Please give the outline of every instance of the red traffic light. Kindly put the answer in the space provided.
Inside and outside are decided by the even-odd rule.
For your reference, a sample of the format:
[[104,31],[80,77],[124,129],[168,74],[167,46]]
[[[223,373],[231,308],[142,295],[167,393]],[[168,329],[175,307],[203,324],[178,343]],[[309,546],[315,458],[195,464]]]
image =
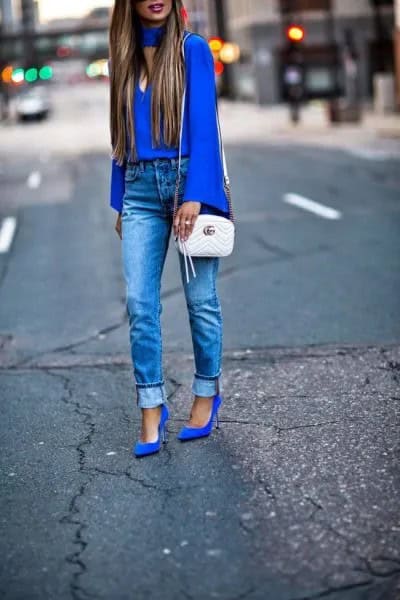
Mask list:
[[304,40],[305,35],[305,31],[303,27],[296,25],[292,25],[288,27],[287,32],[287,37],[290,41],[299,43],[300,42]]
[[224,65],[221,61],[217,60],[214,63],[214,70],[216,75],[219,76],[224,72]]

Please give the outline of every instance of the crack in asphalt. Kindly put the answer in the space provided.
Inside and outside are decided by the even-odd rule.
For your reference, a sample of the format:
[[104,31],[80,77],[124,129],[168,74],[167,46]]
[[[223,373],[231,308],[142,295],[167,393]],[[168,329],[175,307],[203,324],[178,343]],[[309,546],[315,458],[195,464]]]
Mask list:
[[[312,344],[290,348],[283,346],[253,347],[249,346],[245,349],[226,351],[224,354],[230,362],[250,362],[254,360],[258,362],[262,359],[268,360],[271,365],[275,365],[287,361],[302,359],[321,359],[336,358],[340,356],[358,357],[363,356],[369,352],[376,351],[383,355],[391,349],[396,349],[398,344],[387,344],[386,347],[380,347],[372,344],[362,345],[349,345],[317,344]],[[316,347],[317,352],[310,352]]]
[[331,587],[327,589],[312,595],[302,596],[301,597],[297,596],[290,599],[291,600],[317,600],[321,598],[326,598],[333,594],[349,591],[359,588],[365,587],[371,585],[371,581],[364,582],[359,582],[352,584],[342,585],[344,586]]
[[[106,335],[126,325],[127,319],[126,309],[125,307],[123,317],[117,322],[101,328],[95,332],[90,334],[79,340],[61,346],[37,352],[20,360],[13,364],[5,366],[5,368],[21,368],[43,356],[67,352],[75,354],[75,349],[97,339],[101,335]],[[260,238],[262,244],[275,253],[275,258],[252,262],[251,268],[291,258],[297,258],[315,254],[321,250],[319,249],[293,255],[285,250],[273,245],[269,244]],[[249,269],[249,264],[241,266],[236,266],[224,269],[220,272],[220,277],[224,278],[244,269]],[[165,300],[182,292],[182,287],[181,286],[164,291],[161,295],[161,301]],[[356,347],[350,347],[341,351],[345,354],[350,353],[351,349],[356,350],[360,350]],[[320,354],[314,355],[305,353],[307,357],[311,358],[316,357],[321,358]],[[284,357],[280,357],[280,360],[292,358],[289,353]],[[248,360],[248,355],[247,357],[236,358],[236,360]],[[338,349],[332,356],[336,356],[342,352]],[[258,348],[253,349],[247,349],[246,351],[257,352]],[[305,347],[306,348],[316,346],[314,343]],[[299,354],[295,354],[293,358],[298,358]],[[282,347],[277,347],[276,349],[282,349]],[[367,346],[367,348],[372,348],[372,346]],[[271,347],[271,352],[275,349]]]
[[400,362],[390,360],[389,359],[384,366],[378,366],[377,369],[390,372],[392,376],[392,380],[396,382],[399,382],[400,365]]
[[341,423],[351,422],[354,420],[359,420],[364,418],[362,417],[350,417],[352,418],[341,420],[335,420],[323,421],[315,423],[309,423],[284,427],[276,425],[272,425],[277,432],[278,436],[283,432],[285,432],[300,429],[318,427],[322,427],[328,425],[343,424]]
[[9,365],[8,368],[13,368],[18,369],[25,366],[26,364],[36,360],[42,356],[62,353],[71,351],[71,354],[78,347],[95,340],[101,335],[105,335],[122,327],[126,322],[126,316],[121,320],[114,324],[109,325],[77,341],[50,349],[37,352],[19,361],[12,365]]
[[155,490],[170,497],[181,491],[196,490],[202,487],[198,484],[188,485],[175,485],[170,487],[157,484],[148,480],[134,476],[131,471],[132,466],[128,465],[124,471],[113,471],[96,467],[86,469],[85,472],[95,474],[107,475],[115,477],[127,478],[132,481],[140,485],[145,490]]
[[319,511],[323,510],[323,506],[318,502],[311,497],[307,495],[303,497],[313,506],[313,510],[309,517],[308,516],[308,520],[313,520]]
[[228,600],[244,600],[249,596],[255,592],[256,592],[256,588],[253,586],[247,590],[243,592],[238,595],[231,598]]
[[271,487],[270,483],[266,481],[263,477],[259,475],[257,478],[258,483],[262,486],[268,497],[275,502],[277,502],[277,498]]
[[[292,600],[314,600],[344,591],[348,591],[359,587],[370,586],[376,583],[376,579],[390,579],[400,573],[400,560],[387,557],[379,556],[368,558],[358,553],[354,548],[355,542],[347,537],[324,519],[318,518],[318,524],[326,530],[344,542],[344,550],[351,558],[356,557],[365,568],[353,567],[353,571],[369,577],[366,581],[340,586],[332,586],[327,583],[327,589],[315,595],[298,598]],[[314,520],[317,515],[321,515],[324,510],[323,505],[309,495],[305,495],[304,498],[311,503],[314,509],[308,520]],[[390,562],[399,566],[383,572],[373,567],[372,562],[382,561]]]
[[348,419],[336,420],[323,421],[315,423],[302,424],[285,427],[273,424],[269,426],[277,433],[276,438],[271,443],[271,448],[277,445],[282,442],[282,434],[288,432],[304,429],[313,428],[323,427],[328,425],[332,425],[348,423],[359,420],[361,420],[365,417],[352,417]]
[[[224,279],[229,277],[242,271],[246,271],[250,268],[255,268],[263,266],[283,260],[294,259],[302,257],[306,257],[311,254],[319,253],[321,249],[314,250],[307,252],[294,254],[277,246],[269,244],[260,237],[256,240],[259,246],[261,245],[275,255],[272,257],[263,258],[260,260],[252,260],[251,264],[247,263],[246,264],[222,268],[219,273],[219,278]],[[180,285],[173,288],[168,289],[161,294],[162,301],[170,298],[182,293],[182,286]]]
[[[80,484],[78,489],[71,498],[68,505],[68,512],[58,520],[61,524],[75,525],[74,537],[72,543],[79,548],[65,557],[65,561],[76,569],[72,574],[70,585],[70,592],[73,600],[89,600],[97,597],[82,586],[81,579],[88,569],[83,556],[89,542],[84,538],[84,531],[88,528],[88,524],[82,521],[80,517],[79,500],[84,497],[88,488],[97,475],[124,477],[142,487],[146,491],[155,490],[163,495],[161,513],[165,510],[168,500],[181,491],[190,489],[194,490],[198,489],[199,485],[191,485],[166,487],[135,476],[132,472],[132,465],[128,464],[125,471],[112,471],[97,467],[91,468],[86,465],[86,447],[92,444],[93,437],[97,432],[91,407],[81,404],[78,400],[74,400],[70,377],[59,372],[60,368],[56,369],[41,368],[46,374],[62,380],[65,394],[60,398],[64,403],[73,408],[73,412],[79,416],[82,426],[86,428],[86,432],[81,440],[75,448],[78,454],[78,469],[79,473],[86,475],[86,480]],[[175,386],[169,397],[173,396],[182,383],[170,377],[171,384]],[[171,460],[172,456],[165,443],[163,455],[167,463]],[[121,407],[124,420],[132,422],[125,409]]]
[[[54,367],[37,366],[33,368],[59,379],[63,382],[64,394],[60,399],[66,404],[70,406],[78,417],[85,432],[79,443],[75,446],[78,456],[79,473],[87,476],[71,498],[68,507],[68,511],[58,522],[75,526],[73,544],[78,549],[65,557],[66,562],[74,567],[70,583],[70,589],[73,600],[85,600],[96,597],[82,586],[81,578],[88,570],[83,556],[88,544],[84,534],[88,527],[80,515],[79,502],[85,495],[89,486],[97,476],[125,477],[139,486],[148,494],[155,490],[163,495],[162,502],[162,513],[166,510],[169,500],[182,489],[176,486],[171,488],[156,484],[150,480],[135,476],[132,471],[133,465],[129,463],[125,470],[115,471],[87,466],[87,449],[97,432],[93,413],[95,409],[74,399],[71,380],[71,376],[60,372],[64,367],[58,365]],[[311,505],[312,509],[306,520],[313,520],[344,543],[344,551],[350,556],[359,560],[361,567],[354,567],[353,571],[364,575],[367,579],[363,581],[336,587],[328,584],[329,575],[325,578],[326,588],[312,595],[293,598],[292,600],[315,600],[343,592],[376,584],[377,580],[388,580],[400,574],[400,559],[381,555],[370,557],[360,555],[354,547],[358,540],[349,540],[345,535],[326,520],[328,514],[321,503],[307,494],[302,497]],[[257,425],[271,428],[276,434],[276,439],[272,440],[271,447],[282,441],[281,434],[299,429],[315,428],[352,422],[364,417],[352,417],[348,419],[322,421],[285,427],[256,421],[225,418],[222,422],[240,425]],[[280,502],[270,482],[260,475],[257,480],[270,500],[279,508]],[[397,374],[400,369],[400,363],[389,359],[384,365],[375,368]],[[173,389],[169,396],[170,401],[183,384],[171,375],[168,379]],[[240,526],[247,534],[254,534],[253,529],[240,519]],[[120,405],[124,421],[132,424],[132,419],[124,407]],[[308,354],[304,351],[303,358],[327,358],[326,354]],[[303,355],[294,353],[278,357],[277,361],[289,357],[299,359]],[[349,354],[348,350],[338,349],[333,356]],[[165,456],[166,461],[171,460],[171,452],[166,448]],[[287,394],[283,397],[292,396],[306,398],[309,394],[293,395]],[[244,598],[255,590],[250,590],[237,598]],[[387,348],[380,348],[379,352],[383,355],[387,352]],[[397,402],[400,398],[395,395],[390,398]],[[370,346],[361,350],[370,350]],[[194,484],[193,489],[199,487]],[[249,358],[246,352],[245,359]],[[364,384],[370,383],[369,379]],[[179,421],[185,419],[173,419]]]
[[[390,348],[396,348],[397,344],[390,344],[385,347],[378,348],[372,344],[358,346],[350,345],[335,346],[329,343],[325,345],[317,344],[310,344],[289,349],[284,346],[271,346],[266,348],[257,346],[238,350],[232,349],[225,349],[224,354],[225,360],[229,362],[244,362],[258,361],[262,359],[274,365],[287,361],[302,359],[327,359],[339,356],[362,356],[370,351],[377,351],[382,354],[386,354]],[[14,363],[8,364],[0,364],[0,370],[7,370],[23,368],[73,368],[77,366],[68,362],[64,365],[60,363],[56,365],[35,365],[35,361],[44,356],[50,356],[69,352],[72,357],[80,356],[75,353],[74,349],[96,339],[111,330],[117,329],[123,325],[125,318],[119,322],[101,329],[77,341],[50,349],[37,352]],[[101,354],[96,361],[85,363],[82,368],[94,366],[99,367],[103,365],[120,366],[120,363],[112,362],[114,355]],[[375,367],[378,369],[389,370],[393,372],[393,378],[398,382],[397,373],[398,369],[396,361],[387,361],[387,365],[382,367]],[[129,357],[122,364],[130,364]],[[191,356],[191,352],[184,352],[185,356]],[[312,352],[312,348],[318,348],[318,352]],[[369,383],[368,376],[365,383]]]
[[[91,341],[95,340],[101,335],[106,335],[126,325],[127,320],[126,309],[125,309],[123,318],[116,323],[108,325],[89,335],[81,339],[74,342],[43,351],[37,352],[25,358],[10,366],[14,368],[20,368],[32,361],[36,360],[42,356],[58,353],[69,352],[74,353],[75,349]],[[297,255],[293,255],[282,250],[279,255],[272,259],[257,261],[253,261],[251,265],[252,268],[273,262],[290,258],[297,258],[300,256],[306,256],[311,253],[300,253]],[[182,286],[178,286],[166,291],[161,294],[161,302],[169,298],[182,293]],[[241,270],[248,269],[248,265],[238,266],[222,270],[220,274],[222,278],[227,277]],[[316,253],[315,249],[311,254]],[[264,245],[267,243],[263,241]]]
[[[74,538],[72,544],[78,546],[78,549],[65,557],[67,563],[77,568],[72,574],[70,585],[70,590],[73,600],[83,600],[96,597],[82,587],[80,580],[82,576],[87,572],[87,567],[82,556],[88,544],[84,537],[84,531],[88,526],[80,518],[80,510],[78,505],[79,499],[85,496],[86,490],[94,478],[90,473],[86,480],[79,486],[78,490],[72,497],[69,503],[68,509],[68,513],[59,519],[60,524],[66,524],[75,526]],[[76,447],[78,457],[79,473],[87,473],[85,466],[86,457],[85,446],[92,444],[92,438],[96,431],[96,427],[89,407],[80,405],[81,403],[73,399],[73,395],[70,378],[62,373],[57,373],[45,369],[48,375],[61,379],[63,383],[65,394],[62,398],[62,401],[73,408],[73,412],[78,415],[83,426],[87,428],[87,432]]]

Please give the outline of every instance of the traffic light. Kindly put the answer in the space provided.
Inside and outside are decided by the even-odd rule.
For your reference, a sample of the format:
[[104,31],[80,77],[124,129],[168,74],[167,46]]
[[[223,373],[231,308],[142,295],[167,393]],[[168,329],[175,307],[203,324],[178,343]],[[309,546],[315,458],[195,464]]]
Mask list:
[[291,24],[287,29],[286,36],[287,34],[287,39],[292,43],[297,44],[303,41],[305,37],[305,31],[303,27],[295,24]]
[[43,81],[50,80],[53,76],[53,70],[50,65],[34,66],[29,66],[28,68],[20,67],[14,67],[11,65],[7,65],[0,73],[2,82],[10,84],[19,85],[26,83],[34,83],[37,81]]
[[4,67],[1,72],[1,80],[5,83],[11,83],[12,80],[13,68],[11,65],[8,65]]
[[215,58],[217,58],[224,44],[224,41],[219,37],[210,37],[208,41],[209,45],[210,48]]
[[239,60],[240,56],[240,48],[237,44],[225,41],[219,37],[215,36],[208,39],[209,46],[214,58],[215,72],[219,77],[226,70],[224,65],[233,63]]
[[24,78],[25,76],[25,81],[29,83],[32,83],[38,79],[38,69],[35,67],[31,67],[25,70]]
[[306,34],[305,28],[297,23],[289,23],[285,30],[285,43],[282,49],[282,72],[281,70],[283,98],[288,101],[290,110],[290,116],[293,123],[298,123],[300,119],[300,106],[306,96],[305,83],[305,53],[306,49],[304,45]]
[[216,60],[214,64],[215,73],[217,76],[221,76],[223,73],[225,69],[224,65],[220,60]]
[[219,57],[222,62],[226,64],[231,64],[238,61],[240,57],[240,48],[238,44],[229,42],[225,42],[219,53]]
[[214,66],[215,74],[218,76],[222,75],[224,70],[224,66],[220,59],[220,52],[224,45],[224,41],[220,37],[214,36],[208,39],[209,46],[213,56],[214,60]]
[[283,62],[287,65],[295,65],[302,66],[304,63],[304,56],[305,50],[304,42],[306,35],[304,27],[298,24],[293,23],[288,25],[285,32],[286,36],[286,43],[283,52]]

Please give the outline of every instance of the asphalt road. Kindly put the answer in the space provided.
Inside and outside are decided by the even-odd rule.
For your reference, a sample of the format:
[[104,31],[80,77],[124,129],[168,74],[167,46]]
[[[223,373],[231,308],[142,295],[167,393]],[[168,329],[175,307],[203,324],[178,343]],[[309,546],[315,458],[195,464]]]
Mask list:
[[[163,322],[165,369],[171,410],[170,441],[160,454],[138,462],[129,453],[138,433],[139,415],[135,404],[119,240],[113,228],[116,213],[108,206],[109,162],[105,152],[50,153],[44,138],[42,154],[25,145],[19,153],[1,151],[1,219],[16,217],[16,231],[10,249],[0,255],[1,467],[0,596],[6,600],[67,599],[131,600],[152,599],[294,600],[322,598],[337,600],[396,600],[400,598],[399,452],[400,290],[400,247],[399,160],[369,160],[338,150],[274,144],[226,145],[237,223],[235,253],[222,260],[218,285],[224,313],[224,360],[222,386],[221,429],[205,440],[182,445],[174,437],[189,412],[193,361],[188,323],[172,241],[163,278]],[[289,203],[288,193],[336,210],[339,218],[329,219]]]

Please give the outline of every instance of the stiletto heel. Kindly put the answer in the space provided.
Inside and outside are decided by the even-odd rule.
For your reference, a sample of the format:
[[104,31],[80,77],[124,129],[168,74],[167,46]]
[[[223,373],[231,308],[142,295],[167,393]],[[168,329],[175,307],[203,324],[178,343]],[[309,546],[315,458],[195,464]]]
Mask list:
[[211,433],[214,420],[214,416],[216,419],[216,428],[220,428],[219,427],[218,411],[222,403],[222,397],[220,397],[219,392],[213,397],[213,401],[211,415],[209,420],[205,426],[201,427],[196,427],[184,426],[179,433],[177,437],[179,440],[184,441],[198,438],[207,436]]
[[137,458],[139,457],[155,453],[159,451],[161,446],[161,441],[166,444],[167,440],[167,435],[166,424],[169,417],[169,412],[167,407],[164,403],[162,405],[160,421],[158,428],[158,439],[154,442],[144,442],[138,441],[133,448],[133,452]]

